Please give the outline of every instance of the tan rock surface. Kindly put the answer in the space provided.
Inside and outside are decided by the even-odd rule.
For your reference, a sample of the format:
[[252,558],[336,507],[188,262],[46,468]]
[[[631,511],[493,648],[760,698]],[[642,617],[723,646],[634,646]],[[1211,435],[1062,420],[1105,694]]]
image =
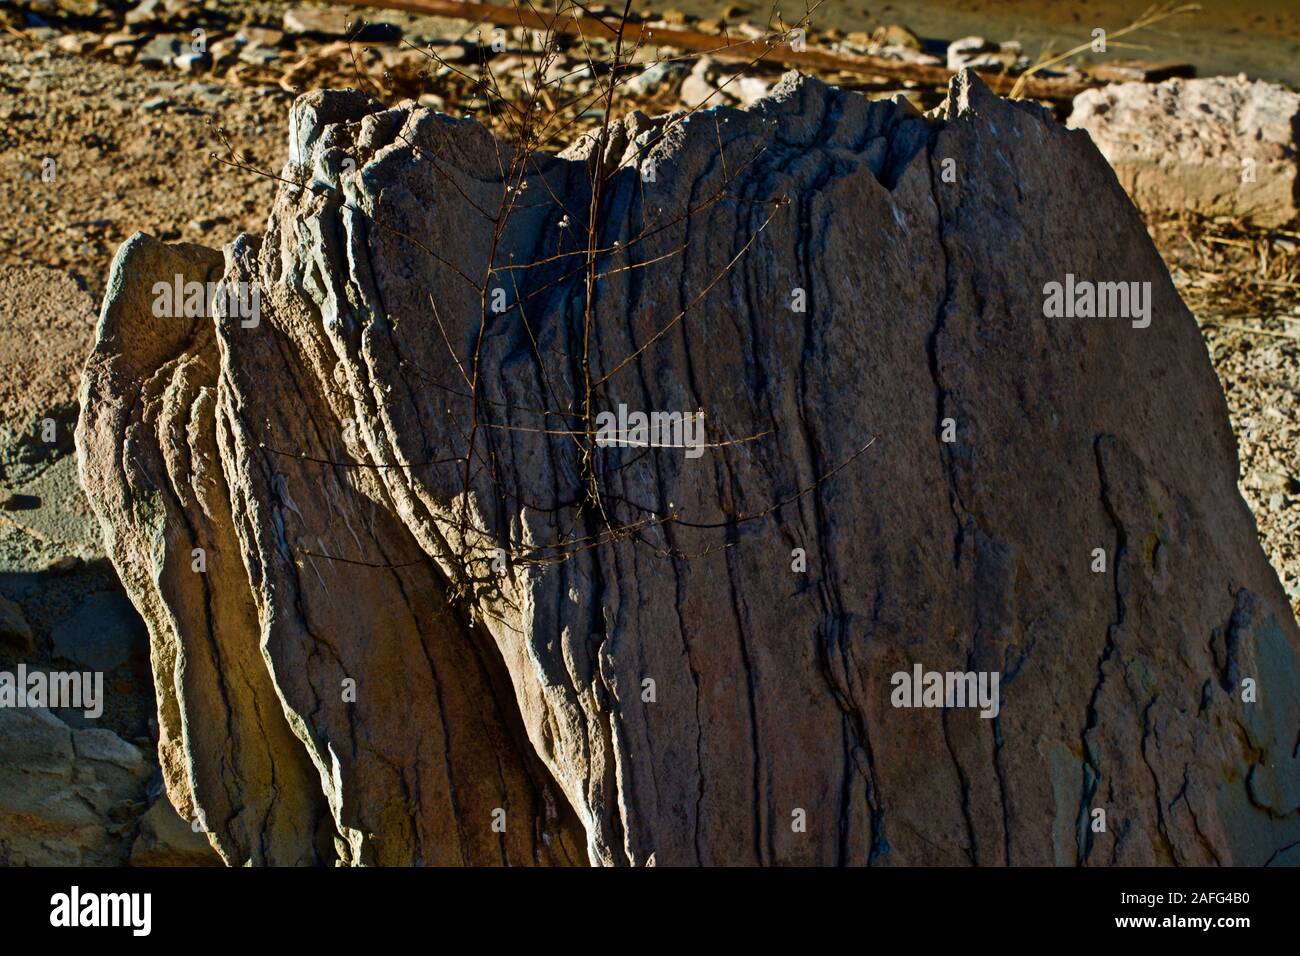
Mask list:
[[1173,79],[1158,84],[1122,83],[1086,91],[1076,97],[1068,125],[1088,131],[1136,204],[1149,214],[1164,215],[1192,212],[1207,216],[1248,217],[1259,225],[1277,227],[1293,221],[1300,212],[1300,95],[1276,84],[1225,77]]
[[6,743],[0,750],[0,865],[81,866],[124,865],[128,859],[137,816],[144,803],[150,765],[144,753],[106,729],[73,729],[46,709],[0,708],[0,739]]

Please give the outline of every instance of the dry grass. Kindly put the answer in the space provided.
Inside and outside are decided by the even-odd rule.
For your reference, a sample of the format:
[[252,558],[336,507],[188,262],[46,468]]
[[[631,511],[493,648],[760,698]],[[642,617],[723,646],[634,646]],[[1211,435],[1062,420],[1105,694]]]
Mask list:
[[1261,229],[1239,220],[1209,220],[1190,216],[1153,223],[1149,228],[1185,302],[1202,325],[1215,325],[1254,334],[1300,339],[1300,232]]

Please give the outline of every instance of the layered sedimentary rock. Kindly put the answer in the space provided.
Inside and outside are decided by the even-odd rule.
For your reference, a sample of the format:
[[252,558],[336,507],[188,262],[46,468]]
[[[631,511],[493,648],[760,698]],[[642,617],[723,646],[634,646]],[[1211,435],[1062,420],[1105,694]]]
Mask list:
[[[398,521],[365,495],[379,493],[368,471],[349,469],[286,478],[286,458],[259,449],[261,438],[247,430],[251,415],[222,374],[217,328],[205,313],[183,321],[153,316],[153,280],[205,283],[220,272],[220,256],[197,247],[169,247],[138,235],[118,252],[96,348],[84,376],[79,434],[84,483],[104,523],[109,553],[150,629],[159,708],[160,758],[169,795],[184,819],[198,820],[228,863],[308,864],[333,860],[382,863],[519,863],[581,855],[569,832],[547,833],[548,822],[566,822],[532,758],[497,705],[496,661],[485,661],[458,627],[433,572]],[[280,420],[308,428],[328,407],[294,389],[305,370],[264,323],[261,332],[239,340],[224,369]],[[386,570],[289,552],[280,507],[292,515],[328,514],[329,537],[399,566]],[[508,839],[484,827],[462,826],[461,815],[480,808],[486,824],[495,808],[512,808],[522,819]],[[307,550],[328,547],[315,532]],[[262,590],[250,593],[250,574]]]
[[[231,863],[1084,864],[1287,863],[1300,836],[1297,629],[1235,485],[1237,463],[1225,406],[1196,327],[1115,176],[1085,135],[1060,128],[1040,108],[1000,100],[964,73],[934,116],[791,76],[756,106],[650,119],[634,114],[558,156],[521,156],[476,125],[408,105],[387,109],[357,93],[310,93],[291,112],[291,158],[264,237],[240,237],[223,255],[134,237],[119,254],[81,395],[80,470],[123,580],[151,629],[168,793]],[[992,707],[900,706],[899,682],[919,669],[999,683]],[[158,316],[156,284],[219,276],[227,293],[190,318]],[[704,412],[703,444],[686,428],[596,440],[603,422]],[[1049,284],[1096,288],[1100,296],[1045,309]]]
[[1266,228],[1292,223],[1300,213],[1300,95],[1278,85],[1241,78],[1215,77],[1200,79],[1173,79],[1157,84],[1135,82],[1110,85],[1078,95],[1067,125],[1088,131],[1139,208],[1148,213],[1161,216],[1192,212],[1207,216],[1245,217]]

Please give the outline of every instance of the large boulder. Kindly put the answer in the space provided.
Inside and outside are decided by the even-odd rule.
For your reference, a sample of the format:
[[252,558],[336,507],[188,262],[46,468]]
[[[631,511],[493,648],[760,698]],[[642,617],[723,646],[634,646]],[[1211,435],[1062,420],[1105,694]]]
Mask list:
[[1275,227],[1294,221],[1300,212],[1300,95],[1275,84],[1241,78],[1217,77],[1201,79],[1171,79],[1158,84],[1136,82],[1115,84],[1083,92],[1075,98],[1068,126],[1087,130],[1139,208],[1155,217],[1190,212],[1211,216],[1247,217],[1260,226]]
[[[227,862],[722,864],[1259,864],[1282,861],[1300,836],[1297,628],[1236,487],[1237,462],[1225,406],[1202,342],[1132,204],[1087,136],[1061,128],[1040,107],[1000,100],[965,72],[933,116],[791,75],[753,109],[625,119],[558,156],[520,155],[478,126],[408,104],[387,109],[357,93],[309,93],[293,107],[290,160],[264,237],[242,236],[220,255],[136,236],[118,254],[81,394],[80,470],[122,580],[150,627],[161,711],[163,775],[174,804],[200,814]],[[208,307],[183,318],[160,304],[156,283],[223,279]],[[932,673],[970,676],[972,698],[932,696]],[[676,433],[639,430],[638,413],[679,414]]]

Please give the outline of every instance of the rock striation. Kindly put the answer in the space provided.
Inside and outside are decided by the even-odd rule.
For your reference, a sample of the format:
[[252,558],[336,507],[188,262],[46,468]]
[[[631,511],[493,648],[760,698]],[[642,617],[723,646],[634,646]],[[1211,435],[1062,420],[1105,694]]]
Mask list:
[[[264,236],[241,236],[222,253],[135,236],[118,252],[81,390],[79,470],[120,577],[151,632],[165,788],[183,819],[199,818],[227,864],[1257,864],[1293,862],[1299,833],[1300,635],[1236,487],[1237,461],[1225,404],[1197,329],[1115,175],[1086,135],[1061,128],[1039,107],[997,99],[968,71],[931,116],[791,74],[750,109],[626,118],[557,156],[521,155],[472,122],[342,91],[304,95],[290,113],[290,159]],[[944,706],[897,690],[914,673],[963,674],[996,694],[992,707]],[[158,288],[180,279],[223,290],[188,316],[158,308]],[[1066,281],[1112,306],[1045,314],[1045,289]],[[609,415],[635,431],[596,441]],[[1145,294],[1147,324],[1124,312]],[[703,443],[684,444],[703,411]]]

